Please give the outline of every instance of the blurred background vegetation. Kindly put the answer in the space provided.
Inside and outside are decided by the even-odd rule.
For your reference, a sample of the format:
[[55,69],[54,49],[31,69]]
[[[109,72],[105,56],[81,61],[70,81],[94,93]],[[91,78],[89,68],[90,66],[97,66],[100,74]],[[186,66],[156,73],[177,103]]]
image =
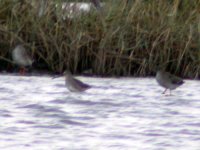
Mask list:
[[53,72],[61,72],[67,68],[75,74],[81,74],[85,72],[89,72],[94,75],[111,76],[150,76],[155,75],[155,67],[162,64],[169,71],[186,78],[199,78],[200,68],[200,0],[132,0],[112,0],[100,1],[104,3],[101,10],[92,9],[87,13],[81,13],[74,8],[71,10],[67,7],[63,8],[63,2],[84,2],[73,0],[48,0],[44,1],[24,0],[0,0],[0,70],[12,71],[13,65],[7,61],[11,59],[10,52],[15,47],[17,42],[23,43],[30,49],[35,61],[34,69],[39,70],[47,70]]

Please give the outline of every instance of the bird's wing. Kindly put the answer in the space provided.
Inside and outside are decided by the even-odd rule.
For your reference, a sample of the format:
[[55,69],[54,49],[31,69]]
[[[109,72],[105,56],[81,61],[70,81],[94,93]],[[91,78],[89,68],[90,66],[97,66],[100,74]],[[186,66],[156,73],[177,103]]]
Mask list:
[[32,59],[31,56],[31,52],[27,50],[23,47],[22,56],[23,54],[24,58],[32,60],[30,59]]
[[182,78],[176,76],[171,74],[169,74],[169,77],[172,83],[175,84],[179,84],[180,85],[184,83],[184,80],[183,82]]
[[74,78],[74,82],[75,84],[85,88],[90,88],[91,86],[82,82],[79,80]]

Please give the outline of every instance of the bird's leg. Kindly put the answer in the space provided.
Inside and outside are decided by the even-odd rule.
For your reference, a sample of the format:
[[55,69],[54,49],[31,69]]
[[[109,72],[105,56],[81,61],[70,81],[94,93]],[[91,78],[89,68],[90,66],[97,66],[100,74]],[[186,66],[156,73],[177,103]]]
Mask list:
[[162,93],[163,94],[165,94],[167,90],[166,88]]
[[170,97],[172,94],[170,89],[170,91]]
[[20,75],[24,75],[25,73],[25,68],[24,67],[19,69],[21,70],[19,71]]

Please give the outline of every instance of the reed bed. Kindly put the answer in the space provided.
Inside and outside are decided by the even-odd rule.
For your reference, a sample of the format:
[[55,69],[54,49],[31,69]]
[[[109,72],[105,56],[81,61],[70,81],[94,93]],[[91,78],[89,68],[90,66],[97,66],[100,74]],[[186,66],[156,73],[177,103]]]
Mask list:
[[154,75],[156,66],[161,65],[165,66],[167,70],[186,78],[198,78],[200,71],[200,0],[195,0],[191,1],[185,0],[175,0],[171,1],[165,0],[162,1],[158,0],[135,0],[131,1],[111,0],[105,1],[105,5],[101,12],[93,10],[86,14],[78,15],[72,18],[66,16],[66,11],[61,9],[62,5],[62,1],[47,1],[45,8],[42,13],[37,4],[32,4],[28,1],[0,1],[0,19],[1,23],[0,28],[0,42],[1,70],[7,70],[11,64],[4,59],[10,59],[10,50],[19,41],[25,44],[31,51],[37,65],[36,69],[40,68],[56,72],[61,72],[66,69],[70,70],[74,73],[80,74],[89,71],[94,75],[115,76],[149,76]]

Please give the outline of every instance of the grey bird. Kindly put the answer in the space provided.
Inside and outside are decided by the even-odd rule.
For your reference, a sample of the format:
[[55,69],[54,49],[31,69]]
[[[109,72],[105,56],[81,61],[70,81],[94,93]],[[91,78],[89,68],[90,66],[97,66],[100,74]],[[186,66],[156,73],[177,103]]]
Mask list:
[[24,47],[24,46],[20,44],[16,46],[12,51],[12,58],[15,64],[20,65],[18,66],[22,67],[20,71],[20,73],[24,74],[25,70],[25,67],[30,66],[32,65],[33,61],[33,60],[28,52]]
[[166,92],[168,88],[170,91],[170,96],[171,94],[171,90],[173,90],[182,85],[185,82],[182,79],[176,76],[171,74],[168,72],[162,70],[158,70],[156,74],[156,79],[159,85],[165,88],[165,89],[163,93],[164,95]]
[[63,74],[65,75],[65,84],[69,91],[74,92],[82,92],[87,90],[91,88],[91,86],[80,81],[81,80],[76,79],[72,76],[71,72],[67,71],[66,70]]

